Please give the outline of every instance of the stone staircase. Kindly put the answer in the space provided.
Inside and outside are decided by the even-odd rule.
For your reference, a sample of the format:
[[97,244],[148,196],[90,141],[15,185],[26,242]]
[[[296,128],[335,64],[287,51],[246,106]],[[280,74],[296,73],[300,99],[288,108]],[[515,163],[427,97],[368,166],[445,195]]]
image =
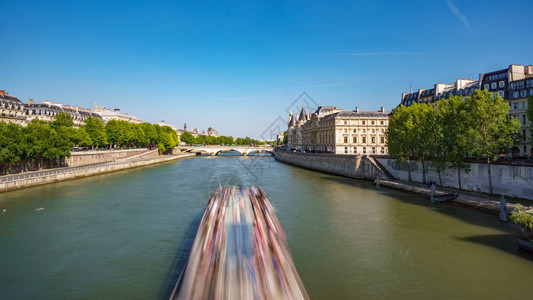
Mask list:
[[118,162],[121,162],[133,160],[144,158],[146,156],[150,156],[154,154],[156,152],[158,152],[158,149],[154,149],[156,150],[147,150],[141,153],[131,156],[115,160]]
[[395,180],[395,177],[385,168],[372,156],[368,155],[370,156],[366,156],[366,157],[371,164],[379,171],[381,175],[381,179],[388,180]]

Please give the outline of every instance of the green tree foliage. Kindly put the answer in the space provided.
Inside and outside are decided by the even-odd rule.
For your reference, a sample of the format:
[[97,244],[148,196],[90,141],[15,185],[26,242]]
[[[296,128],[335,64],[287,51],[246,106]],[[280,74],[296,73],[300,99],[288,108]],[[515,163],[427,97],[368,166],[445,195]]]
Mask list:
[[104,124],[100,119],[93,117],[88,117],[85,121],[84,129],[89,136],[91,141],[91,145],[96,148],[104,146],[108,144],[106,128]]
[[514,142],[514,136],[521,126],[519,121],[513,118],[508,118],[508,111],[509,107],[499,95],[492,94],[485,90],[476,90],[475,93],[468,97],[465,102],[465,109],[468,116],[468,123],[467,136],[472,146],[472,153],[478,157],[485,159],[488,167],[489,189],[491,194],[493,194],[492,180],[491,175],[491,161],[496,160],[499,153],[507,153]]
[[461,170],[466,169],[468,165],[463,161],[469,150],[471,148],[470,141],[468,138],[466,133],[468,128],[468,117],[465,109],[465,105],[462,97],[456,96],[452,96],[448,99],[443,99],[438,102],[438,115],[439,115],[442,128],[442,143],[441,145],[443,152],[441,152],[444,163],[449,162],[451,167],[457,169],[458,185],[460,189],[462,188],[461,177]]
[[[527,98],[527,108],[526,115],[529,122],[533,123],[533,96],[529,96],[531,97]],[[533,130],[531,130],[529,131],[531,135],[529,139],[529,141],[533,146]]]
[[414,126],[414,120],[412,112],[412,108],[401,105],[395,109],[389,120],[389,126],[386,135],[387,135],[388,147],[390,155],[394,156],[397,164],[401,166],[407,163],[408,175],[409,181],[413,180],[411,176],[410,159],[414,152],[415,144],[416,140],[412,131],[411,130]]
[[402,105],[396,108],[389,120],[389,126],[387,134],[389,153],[394,156],[400,165],[407,162],[409,174],[409,180],[411,180],[409,161],[413,158],[422,162],[425,182],[425,161],[429,159],[431,163],[439,172],[445,169],[448,164],[457,169],[459,185],[461,189],[460,170],[466,167],[464,160],[467,154],[472,154],[487,161],[490,193],[493,194],[490,163],[496,159],[499,153],[507,153],[514,143],[516,134],[521,126],[517,120],[508,117],[508,106],[502,98],[487,91],[478,90],[463,101],[462,97],[452,97],[440,101],[435,104],[417,104],[407,107]]
[[180,137],[181,141],[188,145],[193,145],[195,143],[195,139],[193,135],[190,132],[186,131],[182,133]]
[[54,121],[51,122],[51,126],[52,128],[57,130],[57,128],[62,127],[72,127],[74,126],[73,117],[69,114],[65,112],[62,111],[57,113],[54,117]]
[[513,210],[510,216],[510,220],[516,224],[520,229],[520,236],[521,238],[529,241],[533,241],[533,215],[529,212],[527,212],[524,206],[518,204]]

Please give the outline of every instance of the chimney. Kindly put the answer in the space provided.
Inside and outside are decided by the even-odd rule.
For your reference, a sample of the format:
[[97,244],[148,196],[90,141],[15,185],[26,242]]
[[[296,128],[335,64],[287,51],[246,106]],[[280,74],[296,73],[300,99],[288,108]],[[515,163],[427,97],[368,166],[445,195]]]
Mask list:
[[119,108],[115,108],[114,111],[116,112],[120,112],[120,109]]
[[7,94],[5,90],[0,90],[0,95],[4,96],[3,97]]
[[359,109],[358,105],[355,109],[355,112],[358,113],[359,113]]
[[28,100],[28,104],[31,104],[29,105],[34,104],[34,100],[33,99],[30,99]]
[[382,113],[386,112],[385,111],[384,107],[381,107],[381,111],[380,109],[381,113]]

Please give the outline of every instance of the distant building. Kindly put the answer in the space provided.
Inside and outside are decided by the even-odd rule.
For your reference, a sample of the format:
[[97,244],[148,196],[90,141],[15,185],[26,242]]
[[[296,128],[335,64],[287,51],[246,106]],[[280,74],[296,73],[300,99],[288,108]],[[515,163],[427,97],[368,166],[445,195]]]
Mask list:
[[101,116],[101,117],[106,124],[109,120],[117,120],[126,121],[134,124],[138,124],[142,123],[142,120],[134,116],[129,115],[126,113],[121,112],[120,109],[116,108],[114,110],[110,110],[104,107],[99,107],[95,104],[93,112]]
[[41,103],[35,103],[34,99],[29,99],[28,104],[25,104],[24,107],[26,119],[28,123],[33,119],[37,119],[49,122],[55,121],[55,115],[60,112],[65,112],[71,115],[73,119],[74,125],[76,128],[84,125],[85,121],[88,117],[102,118],[98,115],[92,113],[90,109],[81,108],[76,106],[64,105],[58,102],[54,103],[50,101],[46,100]]
[[161,122],[157,123],[157,125],[162,126],[167,126],[178,132],[179,131],[178,127],[165,122],[165,120],[161,120]]
[[401,105],[409,106],[415,103],[430,103],[453,96],[461,96],[464,98],[473,93],[476,89],[487,90],[500,96],[507,101],[510,107],[509,112],[510,116],[519,120],[522,126],[520,131],[522,138],[521,144],[512,149],[512,156],[533,156],[533,148],[531,144],[530,138],[533,131],[532,120],[528,120],[526,115],[527,105],[527,98],[533,95],[533,65],[511,65],[507,68],[487,73],[481,73],[478,80],[464,79],[457,79],[455,83],[451,84],[436,83],[431,89],[420,89],[415,92],[403,93],[401,99]]
[[26,119],[23,102],[18,99],[17,97],[9,95],[5,90],[0,90],[0,121],[9,122],[15,123],[21,125],[26,125]]
[[388,126],[389,111],[385,111],[383,107],[377,111],[360,111],[357,106],[354,111],[345,111],[333,106],[321,106],[313,113],[306,113],[303,107],[299,115],[293,115],[291,111],[289,118],[287,146],[290,148],[301,149],[311,151],[335,153],[336,154],[388,154],[385,132]]
[[218,132],[211,127],[209,127],[207,131],[202,131],[201,135],[209,136],[218,137]]

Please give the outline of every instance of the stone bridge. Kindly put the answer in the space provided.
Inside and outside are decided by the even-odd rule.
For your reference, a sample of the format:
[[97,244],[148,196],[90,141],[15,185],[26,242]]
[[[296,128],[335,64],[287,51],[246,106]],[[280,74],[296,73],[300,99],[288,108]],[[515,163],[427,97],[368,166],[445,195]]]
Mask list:
[[261,153],[265,152],[273,154],[273,147],[269,146],[220,146],[212,145],[214,146],[207,145],[205,146],[183,146],[177,147],[183,152],[195,153],[202,154],[209,154],[212,156],[218,155],[220,153],[232,151],[236,151],[240,153],[244,156],[247,156],[252,153]]

